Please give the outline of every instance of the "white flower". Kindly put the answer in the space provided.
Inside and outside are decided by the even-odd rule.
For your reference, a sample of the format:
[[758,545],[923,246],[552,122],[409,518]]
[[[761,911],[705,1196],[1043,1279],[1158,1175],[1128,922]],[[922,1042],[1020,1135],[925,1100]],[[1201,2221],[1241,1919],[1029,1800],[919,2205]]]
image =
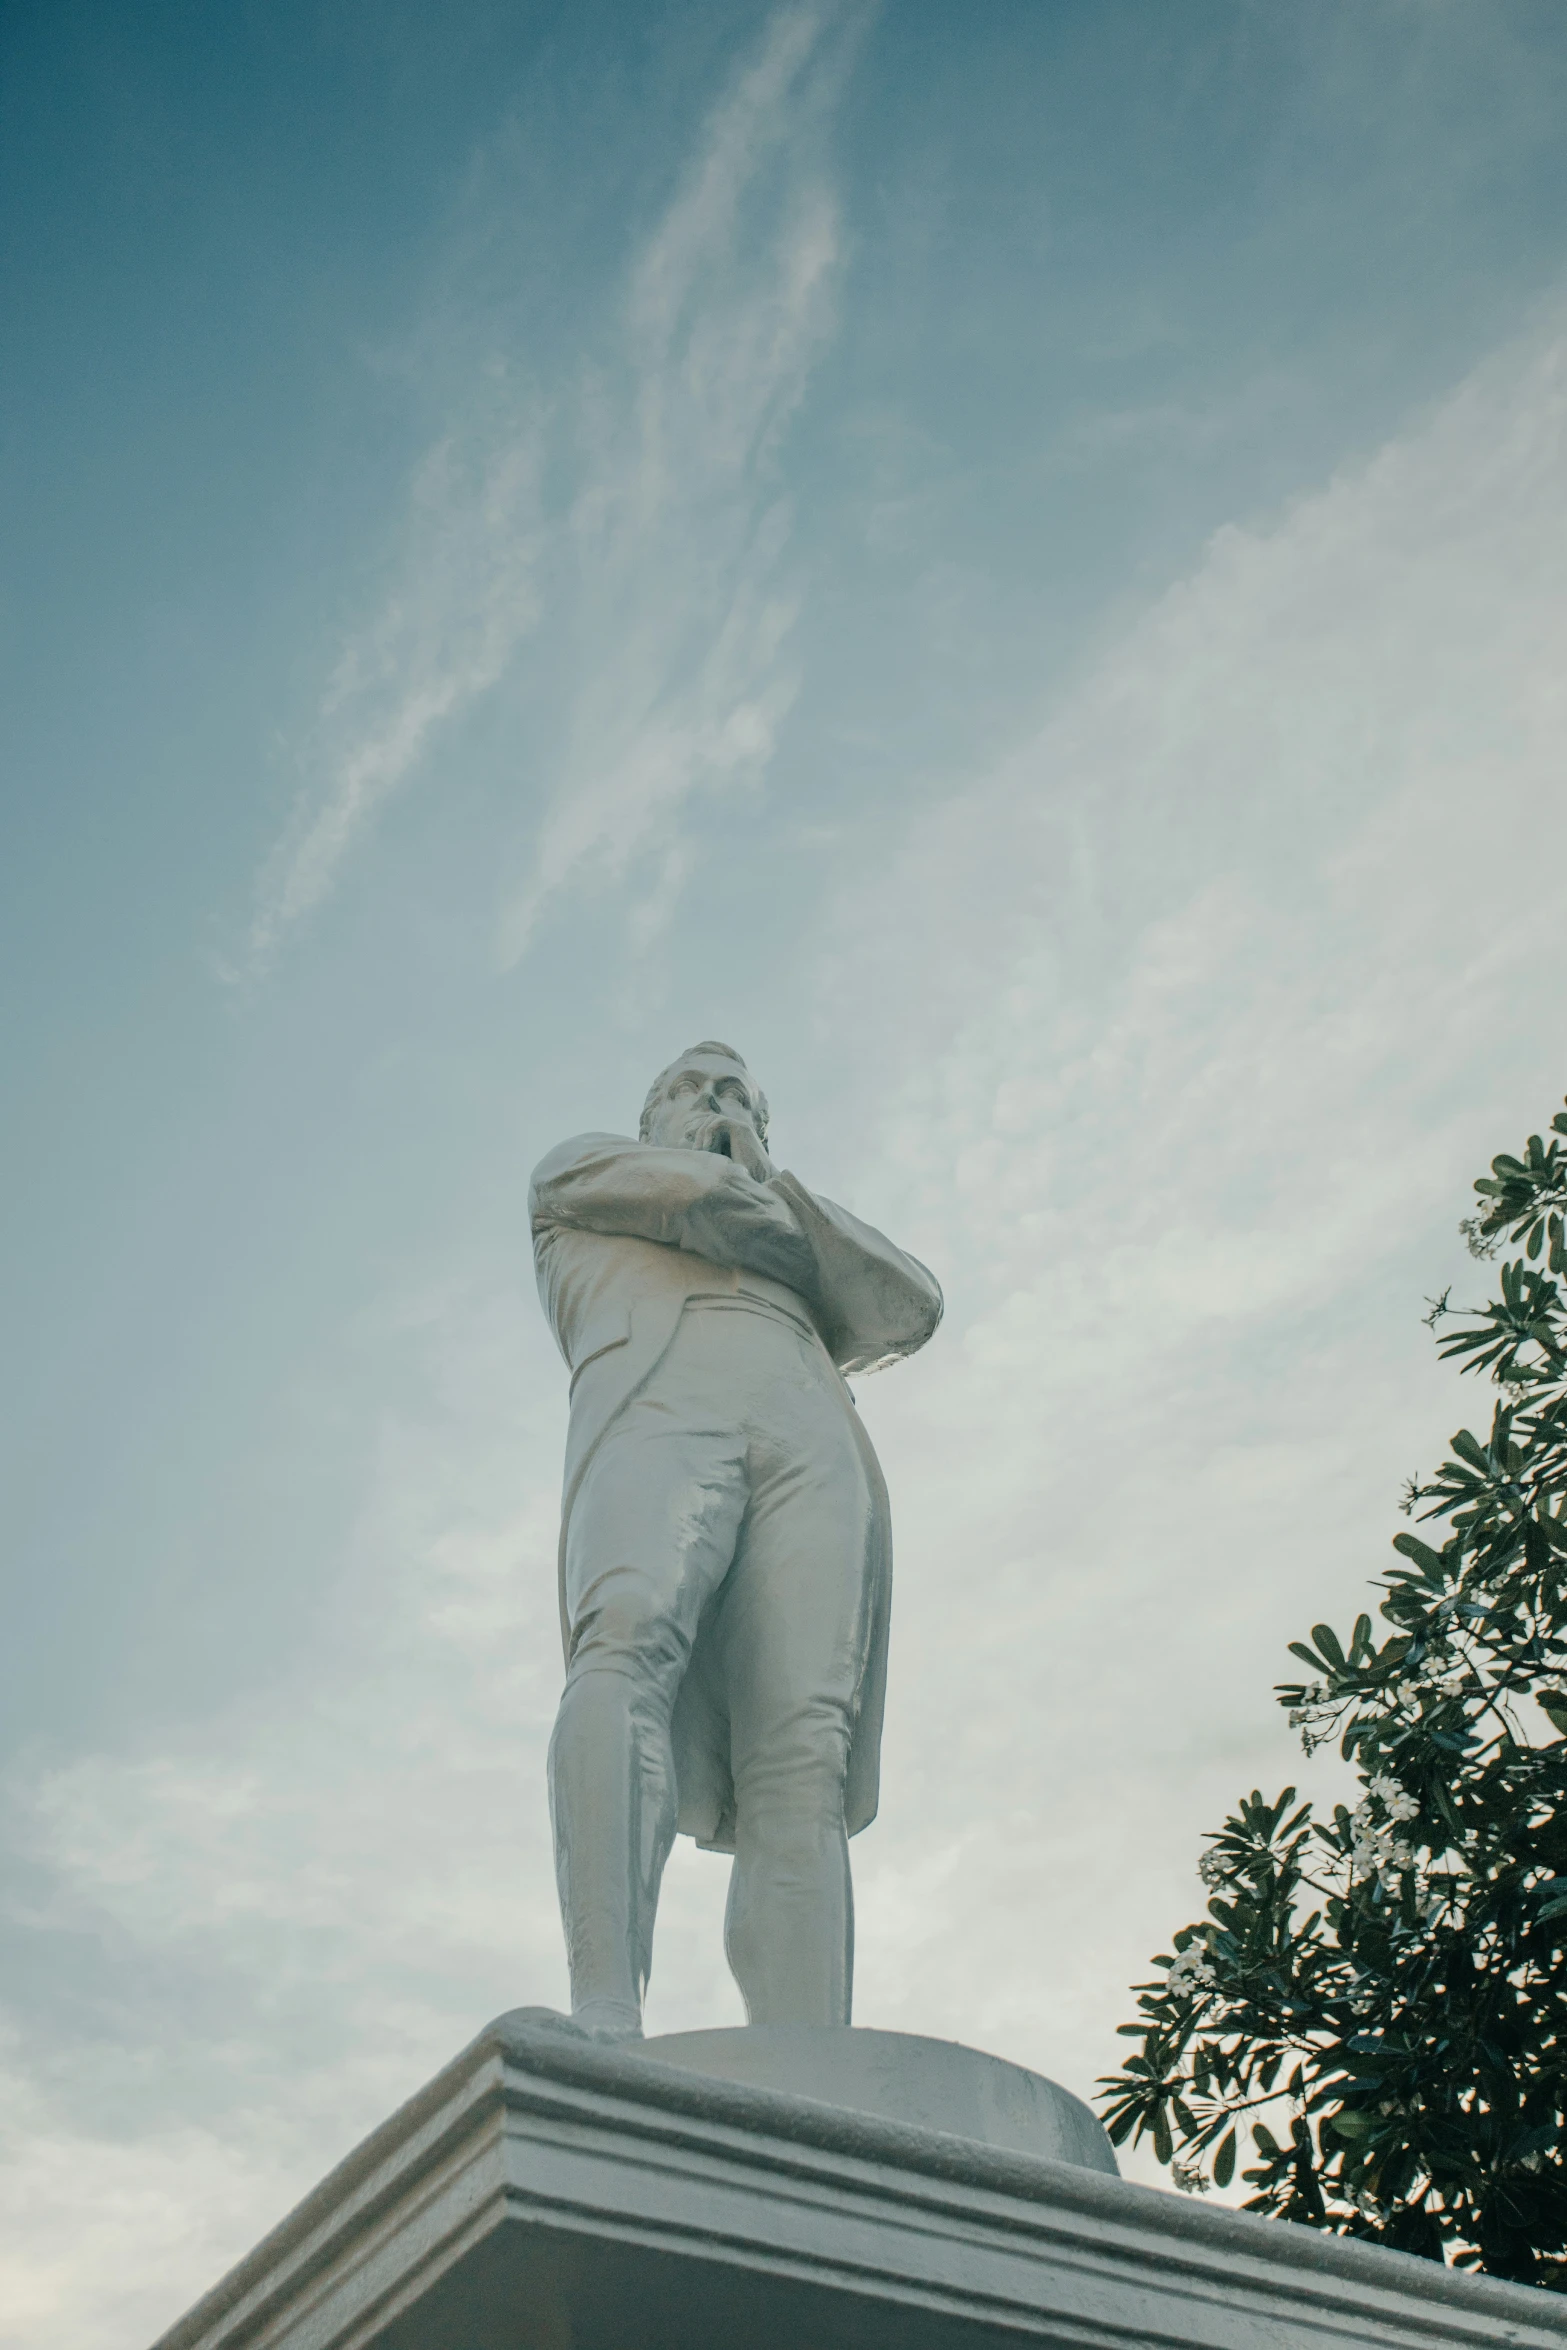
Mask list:
[[1202,1856],[1198,1865],[1198,1872],[1203,1885],[1213,1888],[1224,1882],[1225,1864],[1218,1852],[1209,1851]]
[[1451,1697],[1461,1694],[1466,1686],[1468,1677],[1467,1667],[1460,1661],[1456,1662],[1445,1652],[1433,1651],[1423,1662],[1419,1670],[1420,1683],[1429,1691],[1443,1697]]
[[1420,1808],[1417,1800],[1409,1794],[1399,1781],[1386,1774],[1380,1774],[1367,1781],[1369,1795],[1379,1800],[1385,1808],[1390,1819],[1396,1822],[1403,1822],[1417,1817]]
[[1390,1848],[1382,1847],[1357,1872],[1364,1876],[1376,1875],[1384,1893],[1391,1897],[1399,1891],[1399,1879],[1413,1870],[1413,1857],[1406,1846],[1395,1845]]
[[1392,1824],[1378,1824],[1373,1815],[1373,1800],[1384,1800],[1382,1789],[1392,1786],[1401,1808],[1394,1812],[1394,1822],[1412,1816],[1417,1809],[1395,1781],[1381,1777],[1369,1783],[1371,1789],[1351,1817],[1350,1859],[1353,1877],[1358,1880],[1377,1875],[1385,1892],[1392,1894],[1397,1891],[1397,1878],[1415,1869],[1415,1856],[1411,1846],[1395,1837]]
[[1212,1988],[1217,1980],[1201,1943],[1195,1943],[1176,1955],[1168,1974],[1168,1986],[1181,1996],[1194,1990]]
[[1171,2178],[1178,2190],[1185,2193],[1206,2193],[1210,2183],[1198,2168],[1174,2160],[1171,2165]]

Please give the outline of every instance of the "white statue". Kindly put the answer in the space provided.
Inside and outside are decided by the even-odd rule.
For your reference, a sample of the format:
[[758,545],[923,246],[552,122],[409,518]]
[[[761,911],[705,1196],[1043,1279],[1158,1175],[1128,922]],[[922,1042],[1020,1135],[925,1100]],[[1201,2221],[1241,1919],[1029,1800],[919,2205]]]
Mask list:
[[752,2023],[847,2024],[851,2002],[852,1906],[847,1840],[876,1814],[891,1574],[889,1509],[883,1478],[843,1377],[914,1353],[936,1330],[943,1303],[936,1279],[872,1228],[774,1168],[766,1150],[767,1105],[738,1054],[709,1040],[672,1062],[647,1095],[639,1141],[593,1132],[559,1146],[535,1170],[529,1203],[541,1299],[573,1378],[559,1566],[567,1677],[550,1753],[551,1808],[575,2022],[596,2037],[638,2037],[661,1877],[677,1826],[705,1846],[734,1852],[724,1943]]

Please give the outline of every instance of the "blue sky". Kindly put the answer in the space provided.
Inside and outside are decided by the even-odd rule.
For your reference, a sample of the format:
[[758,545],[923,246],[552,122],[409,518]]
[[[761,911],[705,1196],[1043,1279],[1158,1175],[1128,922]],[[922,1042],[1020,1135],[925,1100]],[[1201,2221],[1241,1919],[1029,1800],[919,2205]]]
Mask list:
[[[695,1035],[732,1037],[767,1085],[781,1157],[937,1266],[951,1310],[930,1354],[862,1392],[894,1492],[900,1562],[883,1817],[858,1846],[860,2020],[975,2040],[1083,2087],[1112,2061],[1128,1983],[1196,1907],[1199,1836],[1240,1788],[1301,1770],[1267,1692],[1303,1624],[1355,1608],[1383,1556],[1399,1484],[1478,1403],[1431,1363],[1420,1300],[1466,1270],[1454,1229],[1472,1176],[1560,1100],[1567,349],[1567,25],[1551,0],[1245,6],[1236,0],[540,7],[12,5],[0,30],[0,821],[6,1166],[0,1973],[0,2342],[117,2343],[165,2323],[367,2127],[499,2007],[563,1996],[541,1777],[558,1676],[551,1556],[564,1402],[526,1251],[527,1169],[566,1132],[632,1123],[650,1073]],[[723,1869],[683,1847],[671,1869],[650,2020],[675,2029],[736,2013],[717,1943]]]

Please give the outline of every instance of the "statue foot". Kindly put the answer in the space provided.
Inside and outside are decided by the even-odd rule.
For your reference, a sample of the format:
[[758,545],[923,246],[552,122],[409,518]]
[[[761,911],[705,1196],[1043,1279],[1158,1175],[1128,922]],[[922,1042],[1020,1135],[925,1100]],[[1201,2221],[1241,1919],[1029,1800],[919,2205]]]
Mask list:
[[591,2039],[603,2042],[624,2042],[643,2038],[643,2025],[640,2011],[631,2004],[608,1998],[593,1998],[576,2008],[569,2019],[571,2027]]

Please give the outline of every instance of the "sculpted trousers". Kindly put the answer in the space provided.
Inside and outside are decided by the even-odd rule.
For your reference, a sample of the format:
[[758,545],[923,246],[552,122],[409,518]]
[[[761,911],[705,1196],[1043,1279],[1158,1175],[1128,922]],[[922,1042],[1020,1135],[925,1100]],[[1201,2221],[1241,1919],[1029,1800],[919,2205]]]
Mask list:
[[730,1729],[736,1851],[726,1912],[725,1947],[752,2022],[847,2023],[851,1997],[852,1909],[842,1785],[870,1639],[867,1570],[874,1498],[841,1392],[815,1344],[781,1317],[735,1303],[690,1302],[665,1357],[601,1439],[573,1507],[565,1558],[570,1661],[550,1756],[551,1808],[575,2013],[603,2030],[635,2030],[649,1973],[658,1884],[676,1831],[677,1793],[670,1718],[701,1629],[701,1667]]

